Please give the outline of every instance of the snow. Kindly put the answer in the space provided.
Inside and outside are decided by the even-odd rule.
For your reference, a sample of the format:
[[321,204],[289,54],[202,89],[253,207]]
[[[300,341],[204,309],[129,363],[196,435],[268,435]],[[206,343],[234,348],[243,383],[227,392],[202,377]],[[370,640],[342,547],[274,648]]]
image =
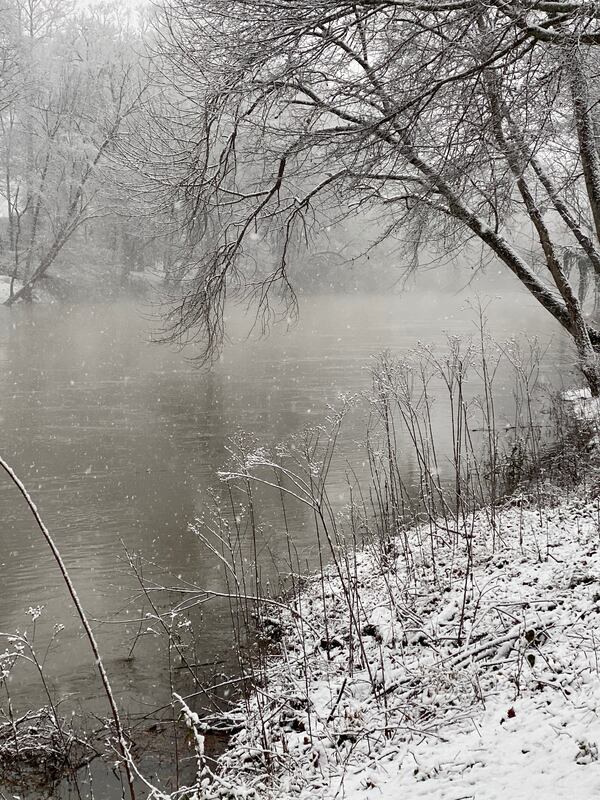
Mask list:
[[[349,551],[340,564],[344,580],[331,568],[323,580],[312,577],[293,601],[293,610],[276,614],[285,633],[263,681],[248,705],[237,709],[246,724],[218,763],[218,779],[205,772],[203,797],[344,798],[351,800],[396,800],[401,797],[442,800],[544,797],[548,800],[590,798],[600,793],[600,654],[600,502],[582,490],[567,497],[558,491],[537,501],[518,496],[502,509],[482,509],[452,537],[447,523],[413,528],[391,547],[372,547],[362,552]],[[468,569],[470,543],[473,568]]]
[[[10,276],[0,275],[0,305],[4,304],[8,299],[10,295],[10,284],[11,280]],[[14,288],[15,292],[22,287],[22,283],[18,281],[15,281]]]
[[566,390],[562,392],[562,399],[566,401],[575,401],[583,399],[591,399],[591,393],[589,388],[583,387],[585,388],[572,389]]
[[567,390],[562,393],[562,399],[567,402],[572,404],[573,414],[578,419],[586,421],[597,421],[600,417],[600,398],[591,396],[589,388],[575,389]]

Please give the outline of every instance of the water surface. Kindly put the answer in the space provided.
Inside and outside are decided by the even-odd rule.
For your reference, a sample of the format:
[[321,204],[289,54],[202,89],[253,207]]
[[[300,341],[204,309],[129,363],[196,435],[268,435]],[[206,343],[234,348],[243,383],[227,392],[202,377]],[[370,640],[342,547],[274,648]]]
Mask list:
[[[187,530],[210,498],[209,489],[217,483],[216,473],[226,461],[229,438],[239,428],[253,433],[259,441],[269,445],[321,419],[342,394],[363,391],[370,385],[369,358],[386,347],[400,356],[421,341],[444,349],[447,335],[477,334],[473,292],[454,293],[416,290],[397,296],[303,298],[299,324],[287,330],[278,327],[267,339],[243,338],[246,325],[235,313],[230,320],[231,341],[212,370],[198,370],[183,354],[149,342],[156,323],[147,318],[148,310],[133,303],[0,309],[0,413],[2,454],[28,486],[67,563],[84,604],[95,621],[97,635],[122,706],[133,711],[154,709],[169,700],[166,663],[159,641],[148,631],[136,644],[133,661],[125,661],[140,626],[122,623],[148,609],[126,564],[125,551],[141,553],[160,570],[195,580],[200,586],[223,587],[222,574],[214,559]],[[1,547],[0,552],[0,631],[8,632],[31,623],[25,612],[31,606],[44,606],[35,636],[44,643],[54,623],[66,626],[47,659],[46,670],[54,692],[105,711],[91,660],[55,566],[14,487],[0,480]],[[488,331],[498,338],[536,336],[550,349],[542,367],[548,380],[558,384],[569,373],[574,354],[566,338],[542,309],[512,285],[487,307]],[[232,641],[227,613],[224,608],[205,612],[197,643],[203,659],[226,658]],[[341,444],[342,458],[334,464],[331,480],[343,490],[348,463],[363,432],[349,423]],[[45,702],[33,675],[22,670],[12,680],[14,695],[34,706]],[[316,551],[299,514],[291,522],[301,558],[310,564]],[[272,569],[285,545],[279,529],[266,529],[265,570]],[[512,378],[499,375],[499,414],[511,412]]]

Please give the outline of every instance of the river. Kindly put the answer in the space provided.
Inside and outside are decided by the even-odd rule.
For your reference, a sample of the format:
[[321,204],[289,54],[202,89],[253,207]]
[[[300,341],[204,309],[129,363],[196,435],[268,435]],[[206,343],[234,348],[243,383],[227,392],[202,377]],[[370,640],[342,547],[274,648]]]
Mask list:
[[[0,412],[2,453],[28,487],[57,542],[93,623],[122,708],[135,712],[148,711],[170,701],[163,645],[149,630],[136,642],[133,659],[126,659],[138,632],[138,623],[126,623],[145,608],[125,560],[125,550],[142,554],[157,570],[217,588],[223,584],[215,561],[188,529],[210,497],[210,488],[219,483],[215,473],[226,463],[229,438],[239,428],[250,432],[267,445],[322,419],[341,394],[365,390],[369,384],[369,357],[385,348],[402,355],[419,341],[443,348],[446,333],[466,336],[477,332],[472,290],[455,293],[416,289],[400,295],[361,297],[312,297],[302,299],[300,322],[289,329],[277,328],[267,338],[243,337],[244,324],[235,313],[230,321],[231,340],[212,370],[200,370],[182,353],[149,340],[157,321],[148,318],[153,309],[128,301],[110,305],[48,306],[0,310]],[[46,658],[45,673],[54,694],[101,713],[106,711],[86,642],[82,638],[56,567],[15,488],[4,479],[0,483],[1,534],[0,565],[0,631],[33,630],[28,607],[44,606],[34,634],[43,648],[55,623],[65,626]],[[500,341],[510,336],[536,336],[550,348],[542,367],[546,377],[554,384],[568,378],[574,352],[556,324],[525,294],[510,287],[487,307],[488,331]],[[197,638],[202,660],[227,659],[232,637],[224,609],[205,612]],[[15,703],[41,705],[45,698],[31,670],[16,670],[10,684]],[[292,532],[303,558],[310,564],[314,547],[301,523]],[[512,385],[500,375],[500,414],[510,408]],[[347,466],[342,459],[332,467],[331,483],[344,485]],[[264,561],[277,561],[278,533],[274,525]],[[349,429],[341,446],[347,458],[360,431]]]

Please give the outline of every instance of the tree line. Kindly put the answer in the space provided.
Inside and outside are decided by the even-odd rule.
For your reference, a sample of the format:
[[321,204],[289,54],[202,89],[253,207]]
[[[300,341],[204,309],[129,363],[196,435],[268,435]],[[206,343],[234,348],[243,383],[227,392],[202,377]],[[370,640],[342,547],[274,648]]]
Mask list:
[[335,275],[345,247],[331,230],[366,220],[377,229],[371,240],[385,244],[406,266],[417,265],[422,251],[443,255],[462,251],[483,264],[491,260],[507,268],[573,339],[583,371],[594,394],[600,393],[600,330],[585,314],[573,281],[575,260],[600,277],[600,95],[598,91],[600,10],[586,0],[369,0],[357,3],[322,0],[170,0],[142,9],[134,25],[105,5],[81,13],[59,0],[12,0],[3,13],[1,106],[2,162],[8,218],[6,251],[21,285],[10,301],[24,297],[80,229],[93,218],[106,226],[117,209],[160,232],[161,251],[172,297],[165,324],[171,338],[201,341],[205,358],[217,351],[224,333],[224,308],[228,298],[252,302],[263,318],[295,310],[295,290],[307,248],[328,254],[321,263]]
[[133,269],[137,263],[132,245],[139,242],[139,220],[133,225],[131,201],[123,189],[126,165],[116,159],[120,138],[125,134],[126,124],[142,111],[147,87],[140,58],[142,51],[141,32],[116,4],[100,4],[80,11],[71,0],[10,0],[0,11],[1,56],[0,109],[0,202],[2,206],[0,237],[0,272],[11,279],[7,305],[31,298],[33,291],[50,280],[52,268],[60,262],[64,268],[81,269],[82,262],[92,266],[116,258]]

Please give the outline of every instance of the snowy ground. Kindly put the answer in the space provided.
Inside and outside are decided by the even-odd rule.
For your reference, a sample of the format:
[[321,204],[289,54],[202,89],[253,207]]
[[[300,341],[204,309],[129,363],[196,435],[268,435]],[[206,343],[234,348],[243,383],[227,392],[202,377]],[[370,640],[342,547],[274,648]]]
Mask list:
[[[10,276],[0,275],[0,305],[5,303],[8,299],[10,295],[10,284],[11,280]],[[15,293],[22,285],[19,281],[15,281],[14,289]]]
[[[572,404],[573,412],[576,418],[588,422],[595,422],[597,427],[600,417],[600,398],[591,396],[591,392],[587,387],[580,389],[573,389],[563,392],[562,397],[565,402]],[[596,444],[598,437],[598,431],[596,431]]]
[[[277,613],[265,626],[284,635],[268,670],[268,679],[242,715],[245,726],[219,764],[218,781],[205,777],[204,797],[310,798],[465,800],[591,798],[600,795],[600,653],[600,504],[590,489],[566,499],[544,498],[543,505],[518,499],[491,518],[488,510],[480,511],[472,521],[472,574],[466,576],[467,541],[462,531],[455,537],[446,526],[413,530],[408,534],[409,566],[403,541],[393,553],[382,548],[351,555],[343,583],[332,569],[324,582],[311,578],[289,612]],[[429,556],[432,533],[435,561]]]

